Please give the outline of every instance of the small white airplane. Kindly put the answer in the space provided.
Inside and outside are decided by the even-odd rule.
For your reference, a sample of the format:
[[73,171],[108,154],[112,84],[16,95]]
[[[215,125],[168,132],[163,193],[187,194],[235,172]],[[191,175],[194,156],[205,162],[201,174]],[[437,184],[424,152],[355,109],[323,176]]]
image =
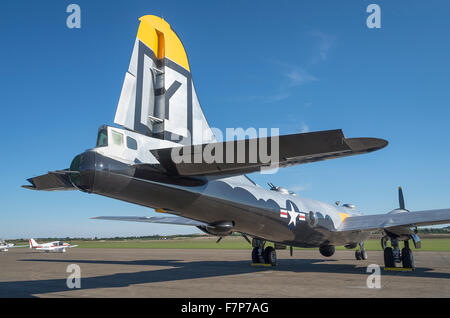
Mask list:
[[7,249],[20,247],[24,247],[27,245],[16,246],[12,243],[8,243],[3,240],[0,240],[0,252],[5,252],[9,250]]
[[60,241],[55,241],[47,243],[40,244],[36,242],[32,237],[29,241],[29,245],[30,249],[35,249],[39,251],[52,252],[57,252],[62,253],[66,252],[66,249],[69,248],[77,247],[79,245],[71,245],[67,243]]

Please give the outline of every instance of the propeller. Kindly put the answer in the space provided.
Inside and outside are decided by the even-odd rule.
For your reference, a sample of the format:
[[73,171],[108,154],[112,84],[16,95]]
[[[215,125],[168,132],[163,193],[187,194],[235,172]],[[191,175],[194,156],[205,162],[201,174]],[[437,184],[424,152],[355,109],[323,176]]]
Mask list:
[[400,185],[398,188],[399,204],[400,209],[405,210],[405,206],[403,193],[402,188]]
[[399,208],[392,210],[394,211],[392,211],[388,213],[393,214],[409,212],[405,207],[404,197],[402,188],[400,185],[398,188],[398,192]]
[[290,249],[290,255],[292,258],[293,254],[293,247],[291,244]]
[[223,237],[222,236],[218,238],[216,242],[217,243],[219,243],[222,239]]

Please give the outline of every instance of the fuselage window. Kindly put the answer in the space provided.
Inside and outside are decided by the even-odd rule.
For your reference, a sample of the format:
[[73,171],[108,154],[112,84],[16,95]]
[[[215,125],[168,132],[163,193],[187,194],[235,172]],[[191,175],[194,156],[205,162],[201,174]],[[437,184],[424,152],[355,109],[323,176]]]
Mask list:
[[137,148],[137,141],[134,139],[128,136],[127,137],[127,146],[128,148],[133,150],[137,150],[138,146]]
[[119,133],[115,131],[111,131],[111,135],[113,144],[118,146],[122,146],[123,144],[123,134]]
[[106,147],[108,145],[108,141],[107,130],[105,129],[103,129],[99,131],[97,141],[96,147]]

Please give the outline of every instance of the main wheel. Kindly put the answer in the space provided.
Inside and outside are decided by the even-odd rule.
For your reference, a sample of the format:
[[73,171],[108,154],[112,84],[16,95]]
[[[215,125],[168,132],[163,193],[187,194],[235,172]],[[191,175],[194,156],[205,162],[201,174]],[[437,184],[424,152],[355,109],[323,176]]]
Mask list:
[[274,248],[270,246],[269,246],[267,247],[266,247],[263,254],[264,260],[266,264],[270,264],[273,266],[275,266],[277,261],[276,254],[276,252]]
[[355,256],[356,260],[361,260],[362,258],[362,254],[360,250],[356,250],[355,252]]
[[386,247],[384,250],[384,259],[385,267],[395,267],[395,261],[392,247]]
[[252,262],[255,263],[260,263],[260,261],[258,247],[254,247],[256,248],[253,248],[252,253]]
[[414,267],[414,260],[412,251],[408,248],[403,248],[401,252],[402,256],[401,254],[403,268],[409,268],[413,269]]
[[368,255],[366,251],[364,250],[362,251],[361,252],[361,258],[362,260],[366,260],[368,259]]

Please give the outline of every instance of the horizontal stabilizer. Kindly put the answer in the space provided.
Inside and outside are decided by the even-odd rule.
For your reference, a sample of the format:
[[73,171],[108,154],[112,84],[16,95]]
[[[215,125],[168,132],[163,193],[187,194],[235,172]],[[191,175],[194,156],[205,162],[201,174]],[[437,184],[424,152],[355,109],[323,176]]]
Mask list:
[[128,221],[135,222],[154,223],[169,224],[180,225],[203,226],[208,225],[205,223],[186,218],[182,217],[151,217],[141,216],[143,217],[135,216],[97,216],[90,219],[110,220],[117,221]]
[[74,190],[76,189],[72,184],[69,179],[68,170],[59,170],[54,172],[50,172],[44,175],[28,179],[31,185],[23,185],[22,187],[29,189],[36,190],[52,191],[65,190]]
[[439,210],[429,210],[413,212],[409,212],[390,214],[392,213],[384,214],[371,215],[348,217],[346,218],[338,231],[372,231],[404,226],[404,227],[425,226],[450,223],[450,209],[441,209]]
[[329,130],[316,132],[267,137],[189,146],[151,150],[152,153],[169,174],[173,175],[188,176],[213,175],[232,175],[249,173],[259,171],[263,168],[283,167],[366,153],[383,148],[389,143],[385,140],[374,138],[345,138],[342,130]]

